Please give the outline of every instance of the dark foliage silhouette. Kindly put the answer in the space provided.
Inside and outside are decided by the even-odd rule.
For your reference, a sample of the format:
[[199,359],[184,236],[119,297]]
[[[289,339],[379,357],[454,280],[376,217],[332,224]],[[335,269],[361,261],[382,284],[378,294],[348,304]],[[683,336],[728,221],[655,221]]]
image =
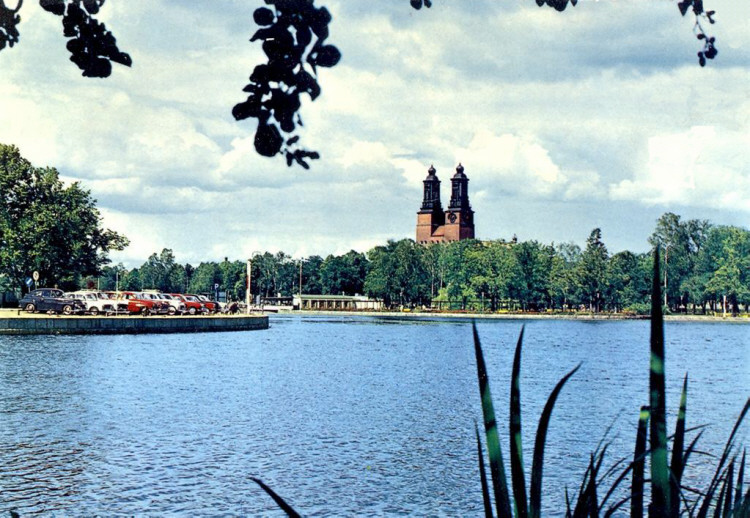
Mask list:
[[254,21],[261,27],[251,38],[251,43],[259,40],[269,62],[256,66],[244,91],[249,93],[248,99],[234,106],[232,113],[235,119],[258,118],[258,125],[255,137],[255,149],[261,155],[270,157],[281,153],[285,156],[288,166],[295,162],[305,168],[310,168],[305,159],[318,159],[319,153],[298,148],[299,136],[292,133],[303,123],[299,114],[302,94],[308,94],[311,100],[315,100],[322,92],[317,80],[317,67],[334,67],[342,56],[336,47],[325,43],[329,33],[328,26],[332,17],[325,7],[316,8],[311,0],[266,0],[274,9],[260,7],[254,13]]
[[63,33],[66,38],[70,38],[66,45],[71,54],[70,60],[82,70],[82,76],[104,78],[110,76],[112,69],[111,61],[127,66],[131,66],[132,62],[129,55],[120,51],[117,46],[115,38],[105,25],[97,21],[94,17],[99,11],[105,0],[40,0],[40,5],[46,10],[58,16],[62,16]]

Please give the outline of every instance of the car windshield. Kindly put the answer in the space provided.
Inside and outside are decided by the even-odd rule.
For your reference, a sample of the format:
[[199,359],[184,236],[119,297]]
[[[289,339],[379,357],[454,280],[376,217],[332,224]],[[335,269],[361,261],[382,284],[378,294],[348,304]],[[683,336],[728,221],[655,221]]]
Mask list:
[[209,301],[209,299],[205,296],[201,295],[197,295],[198,299],[202,301]]
[[190,295],[186,295],[185,298],[187,300],[193,302],[199,302],[199,300],[195,297]]
[[173,297],[171,295],[167,294],[161,294],[161,297],[164,299],[169,300],[173,300]]
[[95,294],[90,293],[85,295],[85,298],[91,300],[96,300],[96,298],[97,298]]

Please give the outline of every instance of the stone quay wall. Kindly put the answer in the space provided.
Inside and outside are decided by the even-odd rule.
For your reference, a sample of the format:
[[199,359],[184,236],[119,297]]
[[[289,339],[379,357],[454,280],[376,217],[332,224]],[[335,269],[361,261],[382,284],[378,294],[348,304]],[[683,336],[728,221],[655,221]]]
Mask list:
[[268,316],[264,315],[181,316],[151,316],[147,317],[131,316],[96,316],[65,316],[38,314],[29,315],[15,311],[0,311],[0,334],[23,335],[52,334],[124,334],[212,332],[258,330],[267,329],[269,325]]

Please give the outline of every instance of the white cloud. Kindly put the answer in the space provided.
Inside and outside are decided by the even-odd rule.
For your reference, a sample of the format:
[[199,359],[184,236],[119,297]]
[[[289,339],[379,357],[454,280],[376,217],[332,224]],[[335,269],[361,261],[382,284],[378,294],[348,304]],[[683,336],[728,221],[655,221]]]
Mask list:
[[670,204],[750,211],[750,168],[747,161],[747,151],[750,147],[750,132],[720,131],[711,126],[696,126],[685,132],[654,136],[648,140],[649,159],[644,169],[636,173],[634,179],[625,180],[611,187],[611,195],[614,199],[639,200],[649,204]]

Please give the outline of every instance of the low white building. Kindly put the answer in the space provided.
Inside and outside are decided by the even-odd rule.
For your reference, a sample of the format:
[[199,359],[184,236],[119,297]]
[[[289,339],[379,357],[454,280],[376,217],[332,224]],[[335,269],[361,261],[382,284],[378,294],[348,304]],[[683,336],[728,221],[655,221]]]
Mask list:
[[350,296],[342,295],[311,295],[303,294],[293,296],[293,307],[303,310],[336,311],[378,311],[383,309],[383,305],[382,301],[359,295]]

